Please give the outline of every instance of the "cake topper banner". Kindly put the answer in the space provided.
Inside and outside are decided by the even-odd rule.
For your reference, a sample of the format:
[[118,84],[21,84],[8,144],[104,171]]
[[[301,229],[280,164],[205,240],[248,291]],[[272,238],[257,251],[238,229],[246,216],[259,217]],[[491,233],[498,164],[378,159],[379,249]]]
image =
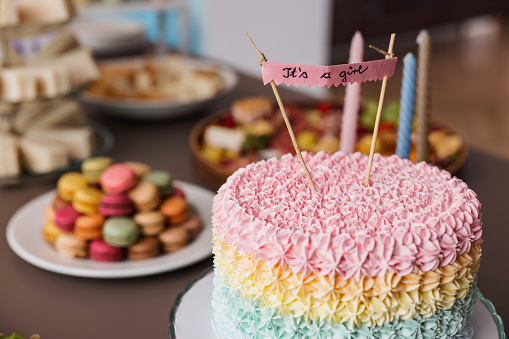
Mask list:
[[397,61],[396,56],[394,58],[358,63],[325,66],[264,62],[262,70],[263,80],[265,85],[273,81],[278,85],[284,83],[287,85],[293,84],[299,86],[305,83],[309,88],[316,84],[320,87],[325,86],[329,87],[356,83],[381,80],[385,77],[389,78],[393,75]]

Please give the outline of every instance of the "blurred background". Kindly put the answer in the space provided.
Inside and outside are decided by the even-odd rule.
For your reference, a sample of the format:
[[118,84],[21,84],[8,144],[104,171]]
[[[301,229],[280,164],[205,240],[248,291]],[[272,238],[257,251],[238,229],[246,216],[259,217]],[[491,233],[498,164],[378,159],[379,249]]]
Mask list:
[[[307,0],[0,0],[0,209],[0,225],[20,230],[19,225],[8,221],[15,212],[33,198],[51,197],[43,192],[54,191],[61,174],[85,169],[87,160],[106,155],[106,166],[113,162],[137,161],[145,168],[163,170],[168,177],[217,190],[234,171],[252,162],[294,151],[270,86],[263,86],[259,56],[244,34],[248,33],[270,62],[327,66],[349,62],[354,32],[362,33],[364,61],[378,60],[384,57],[368,45],[387,50],[391,33],[396,33],[394,52],[398,59],[394,75],[388,81],[376,153],[395,154],[399,127],[399,105],[402,87],[403,59],[409,51],[420,59],[417,37],[423,29],[430,33],[431,46],[427,103],[433,128],[416,138],[417,123],[408,122],[404,141],[412,144],[408,157],[415,161],[416,143],[430,144],[428,161],[465,180],[476,191],[482,201],[485,224],[491,227],[486,233],[480,286],[506,320],[509,314],[509,271],[500,269],[499,260],[506,256],[505,201],[498,196],[509,189],[506,173],[509,167],[509,0],[375,0],[359,1]],[[14,255],[4,237],[0,237],[0,266],[6,271],[0,300],[9,307],[0,308],[0,318],[12,327],[0,330],[46,334],[52,338],[77,338],[106,337],[166,337],[168,307],[187,283],[211,264],[209,246],[198,264],[183,263],[179,272],[123,281],[74,279],[32,268]],[[344,109],[345,87],[278,86],[289,115],[301,150],[335,152],[340,149],[340,135],[348,110],[353,121],[351,139],[356,151],[369,151],[381,85],[380,81],[363,83],[352,110]],[[47,247],[41,235],[21,228],[17,248],[27,251]],[[20,210],[35,221],[28,227],[40,227],[55,216],[38,209]],[[75,309],[79,305],[79,316],[67,317],[69,308]],[[47,263],[34,254],[32,264]],[[213,192],[207,192],[206,203],[212,203]],[[18,245],[29,238],[35,246]],[[64,269],[57,273],[73,275]],[[95,188],[98,182],[85,183]]]
[[[471,144],[492,154],[509,157],[509,134],[505,132],[509,122],[509,117],[505,109],[508,105],[508,79],[509,68],[504,61],[509,51],[507,17],[509,2],[502,0],[483,1],[479,0],[453,0],[419,1],[385,0],[340,2],[327,0],[310,1],[302,0],[285,0],[276,2],[221,0],[184,0],[166,2],[176,4],[166,13],[162,28],[156,11],[128,11],[129,7],[143,1],[78,1],[82,15],[80,21],[113,20],[132,20],[142,25],[148,41],[156,43],[161,36],[171,49],[226,62],[239,70],[256,76],[260,74],[257,57],[243,34],[247,31],[270,61],[322,65],[347,62],[350,42],[353,33],[358,30],[362,33],[366,42],[365,60],[376,60],[380,55],[366,46],[372,44],[386,50],[390,33],[397,33],[395,55],[402,57],[409,51],[417,53],[416,36],[423,27],[429,30],[433,42],[432,63],[432,117],[452,126]],[[298,89],[319,97],[343,96],[344,88],[321,89],[315,87]],[[395,76],[388,84],[388,98],[399,100],[401,61]],[[374,99],[378,97],[379,84],[367,83],[363,88],[363,96]],[[95,51],[100,57],[101,49]]]

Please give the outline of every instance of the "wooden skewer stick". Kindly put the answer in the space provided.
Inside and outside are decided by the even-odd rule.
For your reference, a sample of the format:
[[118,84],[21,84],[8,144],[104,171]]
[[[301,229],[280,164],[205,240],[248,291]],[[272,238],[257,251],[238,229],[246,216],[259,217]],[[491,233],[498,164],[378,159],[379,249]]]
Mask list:
[[[292,128],[289,120],[287,116],[280,96],[278,92],[277,87],[273,79],[270,83],[280,109],[294,147],[297,155],[304,170],[307,178],[314,192],[317,192],[317,190],[309,171],[302,156],[301,152],[299,148]],[[248,38],[253,46],[260,56],[260,66],[263,66],[263,62],[266,62],[267,60],[265,56],[256,46],[250,36],[246,33],[247,38]]]
[[[387,76],[385,76],[382,83],[381,92],[378,106],[376,118],[373,134],[370,151],[367,170],[365,179],[364,186],[367,187],[369,182],[373,159],[374,154],[375,146],[377,139],[378,132],[381,113],[382,108],[386,89],[387,80]],[[394,32],[391,36],[388,51],[384,52],[376,48],[375,49],[384,54],[386,59],[389,59],[393,57],[393,48],[395,37]]]

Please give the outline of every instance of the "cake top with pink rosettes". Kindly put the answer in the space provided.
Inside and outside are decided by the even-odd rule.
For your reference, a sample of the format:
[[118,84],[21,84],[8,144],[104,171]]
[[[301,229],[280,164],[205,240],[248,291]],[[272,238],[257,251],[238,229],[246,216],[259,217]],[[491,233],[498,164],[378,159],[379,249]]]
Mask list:
[[454,263],[458,255],[468,252],[471,245],[481,242],[482,227],[480,205],[475,193],[461,180],[442,170],[424,163],[415,164],[396,156],[386,157],[375,154],[368,188],[363,185],[368,158],[360,153],[346,154],[339,152],[331,155],[321,152],[314,155],[302,153],[318,190],[313,192],[297,158],[287,154],[279,160],[273,159],[257,162],[235,172],[220,189],[214,200],[213,221],[215,229],[226,244],[234,246],[239,253],[253,255],[272,264],[291,268],[292,272],[308,275],[312,272],[325,276],[341,275],[347,278],[353,277],[358,280],[364,275],[371,277],[382,276],[391,271],[403,276],[411,273],[433,271],[439,267]]

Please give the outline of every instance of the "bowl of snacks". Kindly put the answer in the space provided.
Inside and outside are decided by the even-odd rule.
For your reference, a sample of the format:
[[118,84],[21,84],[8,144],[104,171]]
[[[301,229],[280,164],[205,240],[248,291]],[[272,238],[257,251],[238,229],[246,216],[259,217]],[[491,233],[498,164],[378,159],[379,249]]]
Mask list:
[[184,116],[198,111],[215,100],[230,92],[236,85],[238,81],[237,74],[230,68],[225,65],[209,60],[173,55],[158,58],[154,57],[119,59],[99,63],[100,77],[83,94],[81,98],[83,103],[103,113],[123,118],[128,118],[140,120],[154,120]]
[[[199,175],[213,188],[219,188],[234,171],[252,162],[295,152],[279,109],[276,103],[265,97],[247,97],[234,102],[230,108],[210,115],[201,120],[192,130],[189,139],[194,164]],[[342,105],[326,102],[289,102],[284,106],[301,151],[316,152],[322,151],[333,153],[340,150],[340,138],[342,115]],[[462,167],[466,160],[468,149],[462,137],[446,126],[433,123],[428,140],[430,144],[430,163],[454,173]],[[383,109],[375,151],[383,155],[395,155],[397,134],[399,103],[391,102]],[[362,105],[358,126],[356,150],[362,153],[369,153],[377,107],[377,102],[368,101]],[[415,138],[413,134],[410,160],[415,161]]]

